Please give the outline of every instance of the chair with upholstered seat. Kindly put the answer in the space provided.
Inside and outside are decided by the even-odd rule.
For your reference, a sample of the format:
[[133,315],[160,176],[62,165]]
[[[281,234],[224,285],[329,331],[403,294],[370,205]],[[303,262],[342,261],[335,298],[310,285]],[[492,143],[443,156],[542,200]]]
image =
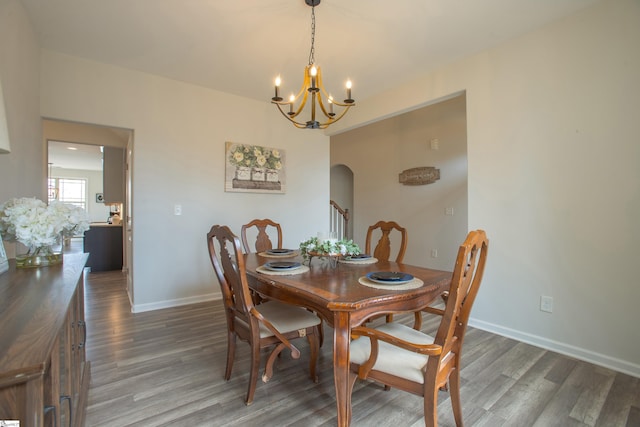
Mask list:
[[[378,221],[376,224],[369,226],[366,237],[365,249],[365,253],[370,254],[381,261],[389,261],[391,254],[391,234],[400,234],[400,240],[399,247],[395,262],[402,263],[406,251],[407,243],[407,234],[406,229],[402,227],[393,221]],[[372,254],[372,242],[378,234],[380,237]]]
[[226,313],[228,346],[225,379],[230,380],[236,348],[236,338],[247,342],[251,349],[251,357],[249,387],[245,401],[247,405],[252,403],[255,391],[260,363],[260,351],[265,348],[272,348],[267,359],[262,379],[266,383],[272,376],[274,363],[282,351],[286,348],[290,350],[292,358],[296,359],[300,358],[300,351],[291,343],[293,339],[307,337],[310,348],[310,377],[317,383],[316,365],[319,348],[318,340],[320,320],[315,314],[303,308],[275,301],[267,301],[257,305],[253,302],[248,283],[243,254],[238,239],[227,226],[214,225],[207,234],[207,240],[210,257],[221,288]]
[[277,223],[269,219],[255,219],[241,227],[241,237],[245,252],[246,253],[253,252],[248,240],[248,233],[254,226],[257,230],[256,240],[254,247],[256,252],[263,252],[274,248],[272,242],[269,236],[270,232],[277,236],[277,245],[275,248],[280,249],[282,248],[282,230],[280,224]]
[[[241,227],[241,237],[245,253],[253,252],[249,243],[249,231],[255,226],[254,234],[256,234],[255,248],[255,252],[260,253],[274,248],[268,233],[277,236],[277,244],[276,249],[282,249],[283,238],[281,225],[269,219],[255,219]],[[324,338],[323,327],[319,326],[319,341],[321,347],[323,344]],[[254,301],[261,301],[263,297],[259,295],[254,295]]]
[[469,315],[483,276],[488,247],[488,242],[484,230],[471,231],[458,251],[455,266],[444,309],[424,308],[441,316],[440,324],[434,338],[420,331],[421,321],[420,311],[415,313],[414,328],[398,323],[387,323],[375,328],[357,327],[352,330],[352,340],[350,350],[350,393],[357,378],[374,380],[389,387],[393,387],[419,395],[424,397],[424,416],[426,426],[433,427],[437,425],[437,398],[439,389],[449,389],[455,422],[458,427],[463,426],[460,387],[461,352]]

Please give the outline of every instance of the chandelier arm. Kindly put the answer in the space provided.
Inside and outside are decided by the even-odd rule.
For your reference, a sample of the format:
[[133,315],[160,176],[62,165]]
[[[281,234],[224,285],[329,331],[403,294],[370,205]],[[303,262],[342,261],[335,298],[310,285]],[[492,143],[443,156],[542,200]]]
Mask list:
[[[323,102],[323,97],[318,95],[319,104],[321,109],[324,114],[332,123],[339,119],[334,118],[335,114],[333,116],[329,113],[327,111]],[[318,86],[324,97],[327,100],[331,98],[326,91],[322,82],[321,71],[318,66],[318,77],[317,75]],[[355,103],[345,103],[337,101],[333,98],[331,102],[335,106],[348,108],[355,105]],[[341,118],[347,110],[343,110],[339,117]]]
[[340,114],[339,114],[331,120],[331,123],[326,124],[332,124],[336,122],[342,118],[353,104],[349,104],[351,105],[348,105],[342,110]]
[[302,99],[298,107],[292,117],[295,117],[299,115],[303,110],[306,104],[308,97],[309,92],[303,87],[303,88],[296,99],[297,100],[300,95],[302,95]]
[[291,118],[298,116],[303,110],[306,104],[308,97],[308,87],[310,87],[310,83],[311,79],[309,73],[309,66],[305,67],[305,71],[303,83],[300,90],[293,100],[283,104],[288,105],[294,105],[302,97],[297,109],[293,113],[290,109],[289,115]]
[[282,106],[287,104],[281,104],[277,102],[272,101],[272,103],[276,105],[281,114],[288,120],[294,124],[297,128],[306,128],[306,123],[301,123],[297,121],[292,119],[292,118],[287,112],[283,111]]
[[[302,111],[306,103],[308,95],[308,92],[304,84],[293,100],[285,101],[278,101],[272,100],[271,103],[277,105],[281,112],[281,113],[286,114],[286,118],[292,118],[298,116]],[[294,113],[292,106],[294,106],[300,97],[303,97],[298,107]],[[289,112],[284,113],[281,106],[289,106],[290,108]]]
[[335,99],[331,102],[335,105],[341,107],[348,107],[355,106],[355,103],[345,103],[337,101]]
[[323,114],[331,121],[332,117],[327,111],[324,105],[323,98],[323,94],[325,99],[329,100],[329,96],[326,91],[322,82],[322,76],[320,67],[317,67],[317,85],[319,90],[318,97],[318,103]]
[[324,123],[320,124],[320,128],[323,129],[327,128],[330,125],[336,122],[342,118],[346,113],[351,105],[349,105],[343,110],[342,110],[340,114],[335,117]]

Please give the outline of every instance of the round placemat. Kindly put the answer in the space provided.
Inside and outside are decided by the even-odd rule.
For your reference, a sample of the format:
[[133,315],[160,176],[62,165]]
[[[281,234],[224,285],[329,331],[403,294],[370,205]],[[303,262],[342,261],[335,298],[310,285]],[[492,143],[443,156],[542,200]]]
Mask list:
[[370,280],[365,276],[359,277],[359,283],[366,286],[378,289],[389,290],[402,290],[415,289],[423,286],[424,282],[419,278],[415,278],[408,282],[400,285],[394,284],[387,285],[376,283]]
[[298,251],[294,250],[291,254],[281,255],[283,254],[278,255],[270,254],[266,252],[262,252],[258,253],[258,255],[263,257],[270,258],[282,258],[282,259],[294,257],[298,255]]
[[267,275],[290,275],[301,274],[309,271],[309,266],[301,265],[300,267],[292,269],[280,271],[276,271],[270,270],[262,266],[257,267],[256,270],[258,272]]
[[341,263],[351,265],[364,265],[373,264],[378,262],[378,259],[374,257],[370,257],[372,258],[361,259],[351,260],[343,259],[339,259],[338,262]]

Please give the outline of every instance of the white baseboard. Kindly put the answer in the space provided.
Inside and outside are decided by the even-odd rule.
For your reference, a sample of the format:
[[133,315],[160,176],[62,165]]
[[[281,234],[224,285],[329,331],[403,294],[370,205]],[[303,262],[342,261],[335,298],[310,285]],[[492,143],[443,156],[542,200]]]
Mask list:
[[469,326],[523,342],[568,356],[587,362],[623,373],[640,378],[640,365],[598,353],[588,350],[538,336],[526,333],[487,322],[470,319]]
[[209,293],[209,294],[177,299],[144,304],[131,304],[132,309],[132,313],[137,313],[167,308],[175,307],[208,301],[221,300],[222,296],[218,293]]

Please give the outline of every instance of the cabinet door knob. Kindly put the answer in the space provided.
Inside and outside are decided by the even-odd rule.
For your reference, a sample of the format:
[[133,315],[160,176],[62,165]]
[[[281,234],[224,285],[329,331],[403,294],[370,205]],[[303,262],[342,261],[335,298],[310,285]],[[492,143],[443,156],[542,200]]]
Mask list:
[[72,401],[71,396],[64,395],[60,397],[60,403],[62,404],[65,400],[68,402],[69,416],[69,427],[73,425],[72,419],[73,415],[72,405]]
[[86,323],[84,320],[79,320],[78,322],[78,326],[81,327],[82,327],[83,333],[82,339],[80,343],[78,344],[78,348],[83,348],[85,345],[87,336]]

